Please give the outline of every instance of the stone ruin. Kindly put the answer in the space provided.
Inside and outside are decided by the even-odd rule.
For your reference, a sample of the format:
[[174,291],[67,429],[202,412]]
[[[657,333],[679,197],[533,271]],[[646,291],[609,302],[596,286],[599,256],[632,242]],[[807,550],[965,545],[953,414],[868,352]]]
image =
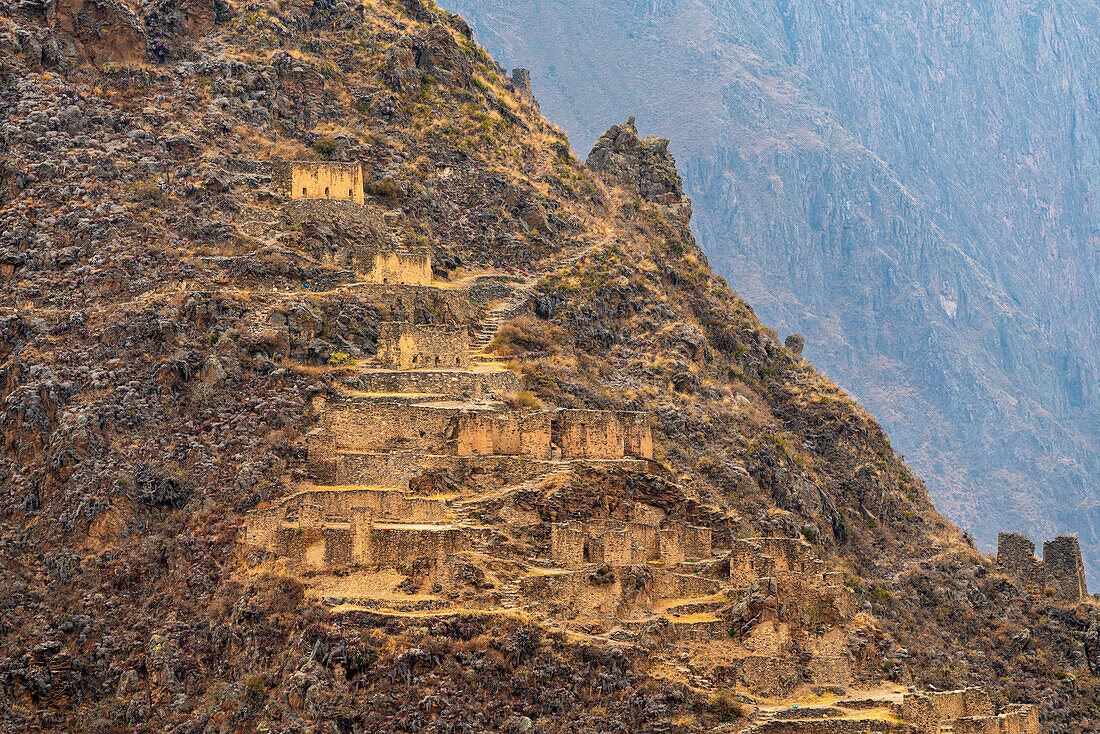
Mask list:
[[587,564],[636,565],[658,560],[668,568],[687,560],[711,558],[712,553],[711,529],[679,523],[670,523],[662,527],[658,524],[597,520],[585,522],[556,523],[551,526],[551,558],[565,568],[580,568]]
[[286,198],[292,200],[307,199],[350,200],[360,204],[364,203],[364,181],[362,167],[360,163],[307,161],[278,161],[271,165],[271,188],[280,193]]
[[430,286],[432,277],[431,258],[426,248],[405,248],[393,250],[379,250],[368,254],[361,266],[361,275],[367,283],[378,285]]
[[[328,406],[319,426],[307,438],[308,455],[315,477],[328,481],[352,477],[351,466],[365,467],[364,454],[382,461],[393,451],[411,451],[430,457],[515,457],[534,461],[652,459],[652,437],[643,414],[605,411],[569,410],[518,412],[491,405],[479,405],[440,401],[420,402],[349,397]],[[439,466],[454,466],[454,462],[443,462]],[[359,474],[359,481],[369,479]]]
[[1042,560],[1035,556],[1035,544],[1027,537],[1018,533],[1000,533],[998,540],[997,567],[1000,572],[1015,579],[1026,589],[1039,592],[1050,591],[1060,598],[1071,603],[1078,603],[1087,597],[1087,589],[1079,542],[1075,536],[1061,536],[1044,543]]
[[744,731],[756,734],[1039,734],[1038,708],[1029,704],[1010,704],[997,713],[987,692],[977,686],[958,690],[903,694],[900,700],[880,700],[870,699],[840,700],[830,706],[795,707],[763,715],[764,720]]
[[384,322],[379,325],[377,344],[377,360],[383,367],[393,370],[428,369],[467,369],[470,365],[470,338],[466,328],[442,326],[424,326],[398,322]]
[[1007,706],[1003,712],[996,714],[988,692],[981,688],[972,687],[953,691],[917,693],[905,695],[901,703],[894,706],[894,713],[902,720],[929,734],[938,734],[948,729],[960,734],[1039,734],[1038,710],[1034,705],[1014,704]]
[[[708,674],[765,695],[780,695],[806,683],[847,686],[860,674],[859,643],[846,638],[857,610],[842,573],[828,570],[804,539],[733,537],[700,524],[705,513],[634,497],[614,510],[601,495],[572,517],[553,497],[570,480],[581,493],[579,468],[642,476],[658,472],[646,413],[574,409],[516,410],[499,396],[524,389],[518,377],[471,347],[469,325],[431,326],[387,321],[379,325],[375,361],[356,365],[343,393],[311,402],[320,415],[317,428],[306,437],[309,481],[293,493],[248,513],[243,542],[308,578],[312,593],[323,594],[327,604],[399,614],[452,613],[454,609],[523,610],[572,633],[638,644],[658,655],[675,649],[680,659],[707,660]],[[859,734],[874,731],[938,734],[949,726],[965,734],[1038,734],[1034,707],[1010,707],[997,715],[979,693],[964,691],[907,695],[892,712],[906,723],[869,718],[771,720],[754,728],[810,734]],[[634,169],[639,160],[663,163],[669,175],[636,179],[639,195],[671,206],[680,200],[680,185],[664,140],[639,140],[632,120],[604,137],[588,164],[600,170]],[[287,198],[363,201],[362,169],[357,164],[290,161],[272,164],[271,182]],[[1075,578],[1085,590],[1075,538],[1048,542],[1042,563],[1033,557],[1034,545],[1002,541],[1002,567],[1073,597]],[[380,251],[364,248],[354,267],[362,285],[393,295],[392,286],[431,286],[431,261],[427,251],[403,250],[392,240]],[[516,69],[512,79],[519,94],[532,100],[529,72]],[[358,208],[306,203],[299,206],[360,216]],[[661,491],[684,491],[664,477]],[[802,345],[787,342],[794,355]]]

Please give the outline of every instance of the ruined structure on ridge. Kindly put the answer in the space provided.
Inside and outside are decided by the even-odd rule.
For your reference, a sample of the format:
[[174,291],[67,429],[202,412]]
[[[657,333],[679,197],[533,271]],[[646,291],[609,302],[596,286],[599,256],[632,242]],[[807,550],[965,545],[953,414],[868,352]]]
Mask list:
[[518,94],[526,98],[533,99],[534,97],[531,82],[531,77],[530,70],[525,68],[513,68],[511,76],[512,82]]
[[1020,533],[1000,533],[998,540],[997,567],[1002,573],[1016,579],[1024,588],[1039,592],[1049,590],[1070,603],[1078,603],[1087,596],[1087,590],[1078,538],[1072,536],[1061,536],[1044,543],[1042,560],[1035,556],[1035,545],[1030,539]]
[[383,367],[395,370],[422,369],[464,369],[470,366],[470,341],[467,329],[444,326],[427,326],[396,322],[384,322],[379,325],[377,344],[377,358]]
[[289,200],[308,199],[349,200],[360,204],[364,203],[364,182],[361,163],[305,161],[278,161],[271,165],[271,185],[273,190],[277,191]]

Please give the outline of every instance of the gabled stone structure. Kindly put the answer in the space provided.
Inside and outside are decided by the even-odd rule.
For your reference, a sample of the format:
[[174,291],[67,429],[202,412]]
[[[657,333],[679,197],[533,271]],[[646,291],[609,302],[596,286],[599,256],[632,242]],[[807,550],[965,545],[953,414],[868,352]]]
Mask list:
[[711,554],[711,529],[675,523],[662,528],[644,523],[595,520],[587,522],[557,523],[551,526],[551,557],[565,568],[578,568],[587,564],[634,565],[660,560],[667,566],[673,566],[689,558],[696,559],[709,558]]
[[1035,556],[1035,545],[1030,539],[1020,533],[1000,533],[998,541],[997,567],[999,571],[1017,580],[1024,588],[1036,591],[1049,590],[1070,603],[1078,603],[1088,595],[1078,539],[1073,536],[1061,536],[1044,543],[1042,560]]
[[307,161],[280,161],[272,164],[271,187],[290,200],[305,199],[348,200],[361,204],[364,202],[364,182],[361,163]]
[[630,456],[651,459],[653,454],[651,432],[646,414],[639,412],[619,412],[595,410],[566,409],[557,411],[553,419],[551,440],[561,450],[561,459],[615,459]]
[[466,329],[443,326],[421,325],[398,322],[384,322],[379,325],[379,333],[377,341],[377,358],[384,367],[396,370],[423,369],[467,369],[470,363],[470,339]]

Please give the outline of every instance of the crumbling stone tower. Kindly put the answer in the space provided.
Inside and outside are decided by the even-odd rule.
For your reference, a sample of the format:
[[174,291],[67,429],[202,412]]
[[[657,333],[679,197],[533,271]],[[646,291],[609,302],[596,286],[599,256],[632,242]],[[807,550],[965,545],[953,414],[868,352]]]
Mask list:
[[516,68],[512,70],[512,82],[517,92],[522,96],[533,101],[534,97],[532,88],[530,70],[523,68]]
[[1003,574],[1016,578],[1024,587],[1042,591],[1049,589],[1071,603],[1077,603],[1087,595],[1087,591],[1078,538],[1072,536],[1061,536],[1044,543],[1042,560],[1035,557],[1035,545],[1030,539],[1020,533],[999,533],[997,567]]
[[1043,544],[1043,564],[1045,568],[1047,587],[1070,601],[1079,601],[1087,595],[1087,590],[1078,538],[1073,536],[1061,536]]

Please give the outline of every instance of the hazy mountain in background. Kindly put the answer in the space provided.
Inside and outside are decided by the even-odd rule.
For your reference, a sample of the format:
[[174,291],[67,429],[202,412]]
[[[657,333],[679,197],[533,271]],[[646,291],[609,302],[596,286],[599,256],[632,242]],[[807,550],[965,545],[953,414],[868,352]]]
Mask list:
[[1100,570],[1100,471],[1098,373],[1100,369],[1100,229],[1094,203],[1100,183],[1100,7],[1094,2],[947,3],[792,0],[450,0],[444,4],[471,20],[478,40],[502,63],[532,68],[535,91],[547,117],[565,128],[581,156],[608,124],[636,114],[640,127],[670,136],[696,210],[695,230],[712,263],[781,335],[795,330],[807,338],[806,356],[856,396],[883,422],[896,446],[927,480],[939,508],[990,547],[1001,529],[1023,530],[1041,539],[1059,532],[1078,532],[1094,584]]

